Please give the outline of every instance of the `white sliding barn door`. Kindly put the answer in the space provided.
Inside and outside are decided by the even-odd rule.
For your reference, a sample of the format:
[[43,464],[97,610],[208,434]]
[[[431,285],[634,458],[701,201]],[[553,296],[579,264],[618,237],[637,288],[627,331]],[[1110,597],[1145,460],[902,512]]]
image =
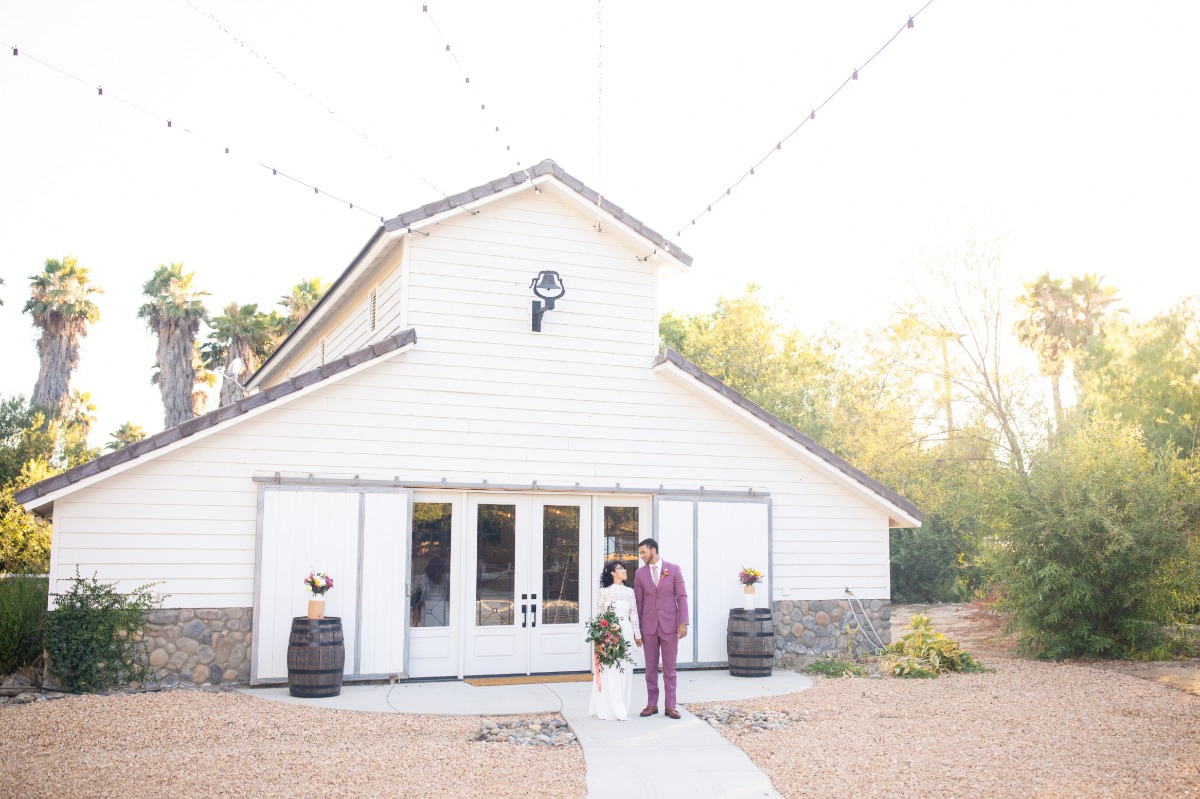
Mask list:
[[266,487],[262,494],[253,651],[252,683],[287,679],[286,655],[293,617],[306,615],[308,596],[302,581],[311,570],[328,572],[335,585],[326,595],[325,616],[341,618],[346,655],[345,676],[403,674],[405,621],[408,611],[405,587],[407,568],[407,529],[409,491],[380,492],[314,488]]
[[303,579],[311,570],[326,571],[334,580],[334,588],[326,594],[326,615],[341,617],[347,655],[347,672],[351,664],[356,624],[360,506],[360,492],[313,490],[266,489],[263,493],[262,528],[260,545],[258,602],[255,615],[253,653],[256,680],[287,679],[286,655],[293,617],[306,615],[308,596],[303,586]]
[[658,541],[660,557],[669,562],[679,564],[683,570],[683,575],[688,592],[689,614],[692,624],[689,628],[689,637],[680,642],[676,665],[696,663],[694,647],[689,645],[694,642],[696,627],[697,597],[700,590],[696,573],[695,525],[695,504],[692,500],[680,501],[662,499],[657,504],[656,527],[654,538]]
[[755,568],[765,575],[758,587],[758,607],[770,608],[770,506],[766,500],[674,499],[663,497],[657,502],[656,531],[662,558],[682,566],[688,590],[691,623],[688,638],[681,642],[678,660],[679,665],[724,663],[728,660],[726,638],[729,609],[743,607],[743,588],[737,577],[743,567]]
[[364,492],[364,503],[361,571],[362,575],[356,674],[386,676],[403,674],[404,670],[404,652],[406,623],[409,612],[409,596],[405,588],[407,580],[409,505],[410,491]]
[[697,564],[696,583],[703,588],[697,597],[697,612],[693,628],[696,635],[696,657],[698,663],[723,663],[728,661],[727,642],[729,609],[744,607],[744,589],[737,576],[743,568],[754,568],[763,573],[763,580],[757,586],[756,600],[759,608],[770,608],[769,516],[767,504],[762,502],[722,502],[697,502]]

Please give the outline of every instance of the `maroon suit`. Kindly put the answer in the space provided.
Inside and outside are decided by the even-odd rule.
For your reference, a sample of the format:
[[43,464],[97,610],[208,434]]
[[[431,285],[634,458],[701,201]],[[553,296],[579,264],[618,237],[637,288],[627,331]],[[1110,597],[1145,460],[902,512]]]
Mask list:
[[663,684],[665,688],[665,708],[676,707],[676,665],[679,643],[678,625],[689,623],[688,600],[684,578],[678,565],[660,560],[661,576],[658,586],[654,585],[651,567],[644,564],[635,571],[634,590],[645,654],[648,706],[657,707],[659,695],[658,668],[660,653],[663,666]]

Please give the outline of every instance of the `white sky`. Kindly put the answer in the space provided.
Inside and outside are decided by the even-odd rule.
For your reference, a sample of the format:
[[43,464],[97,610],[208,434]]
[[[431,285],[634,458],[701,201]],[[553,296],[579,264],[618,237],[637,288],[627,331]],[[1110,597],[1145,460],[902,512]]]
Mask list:
[[[368,239],[379,222],[260,168],[260,161],[388,218],[440,197],[424,180],[451,194],[549,158],[656,229],[671,235],[737,179],[881,46],[924,1],[671,3],[664,0],[554,0],[429,2],[440,36],[416,2],[231,2],[227,0],[2,0],[0,42],[20,47],[21,57],[0,51],[0,348],[0,394],[30,394],[37,372],[34,330],[21,308],[45,258],[74,254],[103,289],[100,321],[86,338],[73,387],[90,392],[99,412],[97,444],[126,419],[160,430],[163,410],[150,378],[155,345],[136,314],[143,285],[158,264],[182,260],[216,315],[229,300],[268,307],[301,277],[336,278]],[[1194,238],[1200,211],[1200,129],[1194,35],[1200,24],[1200,4],[935,0],[881,56],[737,190],[677,241],[696,263],[664,288],[666,309],[701,312],[755,280],[789,315],[785,321],[815,332],[831,322],[859,328],[880,322],[926,253],[953,250],[965,234],[1006,239],[1006,264],[1014,279],[1097,272],[1121,290],[1125,306],[1142,318],[1200,291]],[[32,55],[84,80],[81,84],[28,58]],[[470,87],[445,49],[447,40],[472,81]],[[174,121],[173,129],[115,98]],[[602,70],[599,66],[598,11],[603,20]]]

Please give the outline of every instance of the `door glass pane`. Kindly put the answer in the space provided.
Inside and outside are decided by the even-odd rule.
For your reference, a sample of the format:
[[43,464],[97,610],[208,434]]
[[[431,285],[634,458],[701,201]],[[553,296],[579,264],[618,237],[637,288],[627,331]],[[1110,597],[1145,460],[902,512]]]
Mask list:
[[451,560],[451,530],[452,508],[451,503],[430,503],[414,502],[412,506],[412,571],[410,577],[411,593],[411,626],[416,627],[443,627],[448,625],[451,590],[450,564]]
[[478,506],[477,541],[476,624],[480,626],[512,625],[515,619],[514,604],[514,571],[516,536],[516,505],[482,505]]
[[639,524],[639,507],[627,507],[605,506],[604,511],[604,561],[605,565],[613,561],[620,561],[627,570],[627,585],[632,587],[636,570],[640,562],[638,555],[638,544],[641,539]]
[[543,577],[541,606],[544,624],[574,624],[579,622],[579,560],[580,538],[580,506],[545,506],[543,514],[543,536],[542,559]]

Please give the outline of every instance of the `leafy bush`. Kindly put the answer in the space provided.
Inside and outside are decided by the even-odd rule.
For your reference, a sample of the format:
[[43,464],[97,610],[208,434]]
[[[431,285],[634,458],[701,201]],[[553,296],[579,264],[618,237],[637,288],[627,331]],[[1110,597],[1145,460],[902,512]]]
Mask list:
[[150,591],[156,584],[142,586],[127,595],[117,592],[114,585],[99,583],[94,575],[89,579],[81,578],[77,570],[70,589],[62,594],[55,594],[57,607],[49,614],[46,639],[49,670],[58,677],[63,688],[70,691],[90,692],[119,686],[134,681],[146,681],[152,671],[144,665],[146,654],[140,632],[146,613],[160,604],[151,600]]
[[0,676],[35,664],[43,652],[47,614],[48,578],[9,575],[0,579]]
[[934,630],[930,619],[923,615],[915,615],[912,619],[912,631],[886,648],[881,664],[883,673],[903,677],[936,678],[939,674],[953,671],[970,673],[983,670],[975,658],[961,649],[959,643]]
[[12,486],[0,486],[0,573],[45,574],[49,569],[51,524],[24,510],[13,498],[14,490]]
[[864,669],[851,661],[839,657],[834,653],[829,653],[805,667],[804,671],[828,677],[841,677],[845,676],[858,677],[866,676]]
[[1101,656],[1166,657],[1183,644],[1182,625],[1199,598],[1197,575],[1200,563],[1196,474],[1169,449],[1148,449],[1138,427],[1096,417],[1064,432],[1033,465],[1026,490],[1013,493],[1009,539],[1001,560],[1001,581],[1006,595],[1002,608],[1009,611],[1024,648],[1041,657]]
[[970,537],[939,515],[930,515],[921,527],[910,529],[891,529],[890,537],[892,596],[896,602],[908,603],[957,601],[956,587],[959,582],[964,550],[970,546]]

